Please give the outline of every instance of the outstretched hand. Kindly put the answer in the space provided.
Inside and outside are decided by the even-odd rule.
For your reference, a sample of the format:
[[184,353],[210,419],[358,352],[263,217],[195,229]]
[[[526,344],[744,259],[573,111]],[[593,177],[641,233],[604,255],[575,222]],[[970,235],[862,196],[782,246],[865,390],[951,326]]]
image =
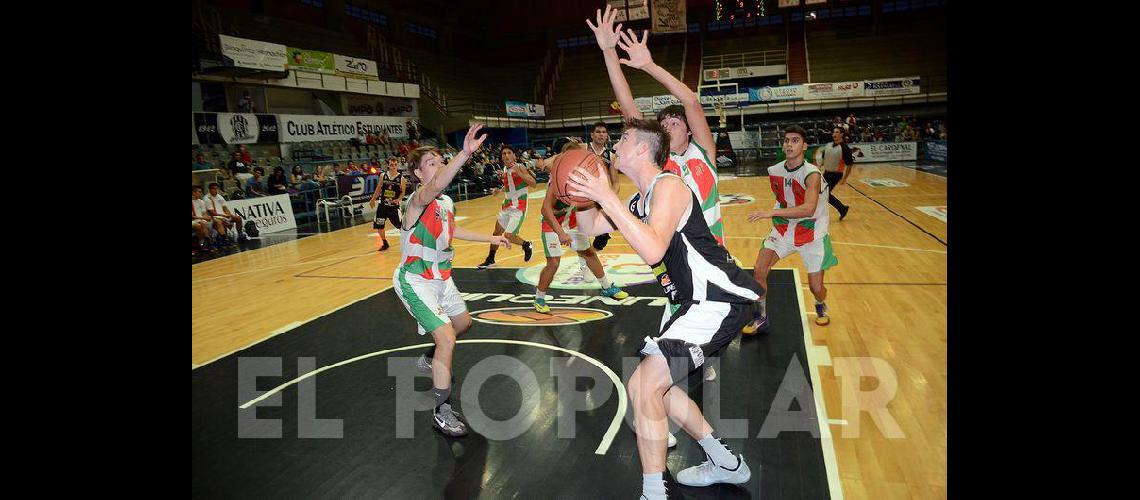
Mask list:
[[490,236],[489,243],[507,248],[508,250],[511,246],[510,240],[503,236],[499,235],[500,236]]
[[591,23],[589,19],[586,20],[588,26],[594,33],[599,47],[603,50],[614,49],[617,44],[619,34],[621,29],[620,22],[615,29],[613,22],[616,18],[618,11],[608,4],[604,13],[599,8],[596,12],[597,25]]
[[475,135],[484,125],[481,123],[475,123],[468,130],[464,139],[463,148],[463,152],[464,152],[470,155],[478,151],[481,146],[488,135],[485,133],[476,139]]
[[765,211],[764,210],[751,212],[748,216],[748,220],[751,222],[756,222],[760,220],[772,217],[772,211]]
[[654,63],[647,45],[648,30],[643,31],[643,36],[639,42],[632,28],[624,32],[620,32],[620,38],[617,44],[629,55],[628,59],[619,59],[619,63],[638,69],[643,69]]

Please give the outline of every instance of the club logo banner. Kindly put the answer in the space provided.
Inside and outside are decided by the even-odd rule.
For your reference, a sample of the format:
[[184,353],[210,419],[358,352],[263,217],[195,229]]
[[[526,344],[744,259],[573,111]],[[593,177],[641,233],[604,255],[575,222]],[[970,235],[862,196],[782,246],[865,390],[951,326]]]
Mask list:
[[373,61],[368,59],[358,58],[336,54],[334,58],[335,60],[335,73],[339,76],[372,80],[379,80],[378,73],[378,65]]
[[271,143],[279,142],[277,115],[235,113],[193,113],[195,130],[199,143],[216,144],[238,144]]
[[391,138],[403,139],[408,137],[406,126],[406,118],[386,116],[344,116],[322,115],[278,115],[280,142],[293,142],[310,141],[363,139],[368,134],[386,134]]

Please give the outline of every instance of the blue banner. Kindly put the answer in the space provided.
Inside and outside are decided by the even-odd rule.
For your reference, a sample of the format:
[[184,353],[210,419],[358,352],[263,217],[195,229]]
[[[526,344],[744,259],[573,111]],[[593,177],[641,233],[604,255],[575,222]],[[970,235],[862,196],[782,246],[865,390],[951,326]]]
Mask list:
[[935,141],[925,141],[925,158],[928,160],[932,160],[945,163],[947,156],[947,148],[946,141],[942,140]]
[[506,101],[506,113],[508,117],[519,117],[526,118],[528,109],[527,103],[518,101]]

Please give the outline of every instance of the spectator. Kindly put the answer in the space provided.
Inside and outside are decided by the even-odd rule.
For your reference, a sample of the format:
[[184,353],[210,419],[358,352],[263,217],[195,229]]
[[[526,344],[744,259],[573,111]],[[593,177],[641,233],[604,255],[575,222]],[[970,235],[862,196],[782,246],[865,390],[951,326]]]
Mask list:
[[288,189],[289,181],[285,173],[283,168],[279,166],[274,168],[273,173],[267,180],[268,192],[271,195],[284,194],[288,193]]
[[293,185],[300,184],[308,175],[303,172],[302,166],[298,164],[293,166],[289,178],[289,182]]
[[317,167],[314,178],[317,183],[334,182],[336,173],[333,166],[327,164]]
[[853,131],[856,129],[857,121],[853,113],[849,113],[848,118],[847,116],[846,122],[849,127],[849,130]]
[[239,146],[239,151],[241,155],[242,160],[248,165],[252,164],[253,160],[250,151],[247,150],[246,146],[243,144]]
[[192,186],[192,229],[199,238],[191,254],[195,254],[199,251],[211,252],[208,245],[209,239],[209,228],[212,224],[215,227],[223,223],[219,220],[215,221],[207,210],[205,202],[202,198],[203,192],[201,186]]
[[240,151],[234,151],[232,155],[231,161],[227,164],[227,168],[231,176],[237,180],[239,189],[243,187],[245,181],[253,177],[250,173],[250,164],[242,159]]
[[947,138],[947,129],[946,125],[943,123],[939,125],[939,129],[940,129],[938,137],[941,140],[946,140]]
[[267,190],[265,180],[263,179],[264,171],[261,167],[255,167],[253,170],[253,177],[246,184],[246,188],[245,190],[250,197],[267,196]]
[[242,97],[237,104],[238,112],[243,113],[255,113],[254,101],[249,91],[245,90]]
[[208,184],[209,194],[205,198],[207,210],[211,216],[222,221],[222,225],[218,226],[219,230],[219,245],[227,244],[229,240],[226,235],[228,229],[236,226],[239,242],[247,241],[248,237],[244,234],[243,221],[242,217],[231,212],[226,203],[225,199],[219,192],[219,185],[215,182]]
[[202,154],[197,154],[195,163],[192,166],[193,171],[209,170],[209,169],[213,168],[211,163],[207,162]]
[[927,122],[924,133],[925,138],[930,139],[935,139],[937,134],[934,128],[930,122]]
[[302,167],[299,165],[295,165],[292,170],[291,178],[296,180],[292,183],[294,188],[301,190],[309,190],[319,188],[320,184],[314,180],[312,175],[304,173]]

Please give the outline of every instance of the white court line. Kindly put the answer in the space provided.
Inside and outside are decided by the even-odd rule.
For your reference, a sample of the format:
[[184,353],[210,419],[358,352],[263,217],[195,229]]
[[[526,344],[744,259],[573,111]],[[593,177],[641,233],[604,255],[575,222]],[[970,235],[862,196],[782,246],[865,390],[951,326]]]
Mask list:
[[[820,354],[827,351],[827,347],[815,345],[812,339],[807,314],[801,314],[805,351],[808,358],[810,376],[812,384],[817,416],[820,422],[830,422],[827,415],[819,372],[819,366],[831,366],[829,353],[826,360],[822,360]],[[830,495],[833,500],[842,500],[843,496],[842,487],[839,476],[838,463],[829,425],[820,425],[820,441],[825,467],[827,473]],[[792,268],[796,289],[798,304],[801,311],[804,303],[803,286],[798,268]]]
[[240,351],[250,348],[257,344],[276,336],[291,330],[296,327],[322,317],[333,313],[348,306],[367,299],[383,292],[393,287],[389,285],[380,290],[359,299],[349,302],[329,311],[312,317],[302,321],[294,321],[272,332],[267,336],[254,341],[243,347],[234,350],[197,365],[193,365],[192,370],[205,366],[225,357]]
[[[846,242],[832,240],[832,244],[836,244],[858,246],[911,251],[928,252],[946,254],[946,250],[923,249],[904,247],[884,245],[868,244],[864,243]],[[767,236],[762,237],[750,236],[727,236],[726,239],[736,239],[759,240],[767,239]]]
[[834,425],[842,425],[844,426],[848,425],[848,421],[843,419],[830,419],[829,418],[828,423]]
[[[464,339],[455,341],[457,344],[476,343],[490,343],[522,345],[564,352],[583,359],[598,367],[609,377],[616,387],[619,399],[617,411],[609,427],[595,451],[596,455],[605,455],[620,428],[621,423],[627,411],[627,395],[626,390],[621,381],[611,369],[596,359],[576,351],[546,344],[510,339]],[[316,375],[321,372],[352,363],[361,360],[400,351],[431,347],[435,343],[424,343],[408,346],[378,351],[356,357],[314,370],[265,392],[260,396],[239,406],[240,409],[247,409],[251,406],[271,396],[300,381]]]

